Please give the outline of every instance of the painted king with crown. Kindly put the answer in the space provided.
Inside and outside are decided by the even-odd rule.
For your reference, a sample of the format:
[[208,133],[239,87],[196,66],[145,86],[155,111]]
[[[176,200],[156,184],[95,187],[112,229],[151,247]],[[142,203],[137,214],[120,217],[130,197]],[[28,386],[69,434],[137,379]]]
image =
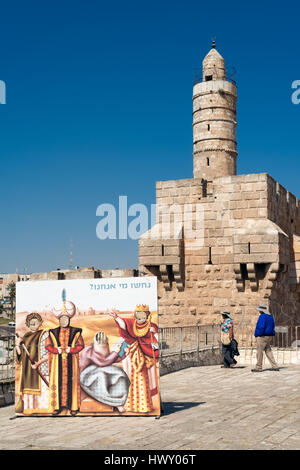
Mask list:
[[158,339],[158,326],[151,322],[151,314],[147,305],[137,305],[134,314],[134,318],[120,318],[114,310],[109,313],[114,319],[116,323],[121,337],[125,340],[128,345],[129,352],[123,362],[124,369],[130,378],[130,385],[127,403],[125,411],[137,413],[150,413],[153,409],[153,404],[152,399],[158,392],[158,376],[157,365],[159,356]]

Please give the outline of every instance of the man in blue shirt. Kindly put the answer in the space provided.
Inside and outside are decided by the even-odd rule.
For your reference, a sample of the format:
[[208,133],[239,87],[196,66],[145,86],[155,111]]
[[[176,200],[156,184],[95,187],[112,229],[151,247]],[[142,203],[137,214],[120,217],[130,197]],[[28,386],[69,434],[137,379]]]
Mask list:
[[254,335],[257,339],[257,361],[256,368],[251,370],[254,372],[262,372],[263,353],[264,351],[272,367],[272,370],[279,371],[278,365],[275,360],[271,349],[271,345],[272,339],[275,335],[275,324],[273,316],[269,313],[265,305],[260,305],[255,308],[259,311],[260,315],[257,322],[255,331]]

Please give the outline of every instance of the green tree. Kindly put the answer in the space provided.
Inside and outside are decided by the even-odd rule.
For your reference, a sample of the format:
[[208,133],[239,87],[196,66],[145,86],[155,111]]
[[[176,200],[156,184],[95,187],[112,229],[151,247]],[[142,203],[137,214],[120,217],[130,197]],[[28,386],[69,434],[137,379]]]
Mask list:
[[12,319],[15,318],[15,308],[16,290],[16,285],[13,281],[9,283],[7,287],[8,289],[8,296],[10,300],[11,313],[11,317]]

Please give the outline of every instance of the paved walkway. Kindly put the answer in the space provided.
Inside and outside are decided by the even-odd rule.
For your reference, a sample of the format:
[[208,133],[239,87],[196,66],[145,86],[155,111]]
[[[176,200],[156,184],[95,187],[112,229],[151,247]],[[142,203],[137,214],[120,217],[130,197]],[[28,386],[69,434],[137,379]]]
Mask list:
[[280,372],[266,371],[260,374],[252,374],[249,366],[230,370],[222,369],[218,366],[209,366],[186,369],[161,378],[162,397],[165,404],[165,415],[158,420],[152,417],[92,417],[58,418],[37,418],[23,417],[10,420],[14,413],[14,407],[7,407],[0,409],[0,449],[7,449],[135,449],[195,450],[200,449],[300,449],[300,366],[281,367]]

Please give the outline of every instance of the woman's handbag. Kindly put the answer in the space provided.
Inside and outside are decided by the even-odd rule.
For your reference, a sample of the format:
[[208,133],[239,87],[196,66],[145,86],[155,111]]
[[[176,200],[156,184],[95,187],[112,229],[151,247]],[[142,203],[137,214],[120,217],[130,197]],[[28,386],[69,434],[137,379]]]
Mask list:
[[227,332],[221,331],[221,341],[224,346],[225,344],[225,346],[230,344],[231,342],[229,334],[229,332]]
[[234,356],[239,356],[240,354],[238,350],[238,343],[233,337],[232,342],[232,349]]

